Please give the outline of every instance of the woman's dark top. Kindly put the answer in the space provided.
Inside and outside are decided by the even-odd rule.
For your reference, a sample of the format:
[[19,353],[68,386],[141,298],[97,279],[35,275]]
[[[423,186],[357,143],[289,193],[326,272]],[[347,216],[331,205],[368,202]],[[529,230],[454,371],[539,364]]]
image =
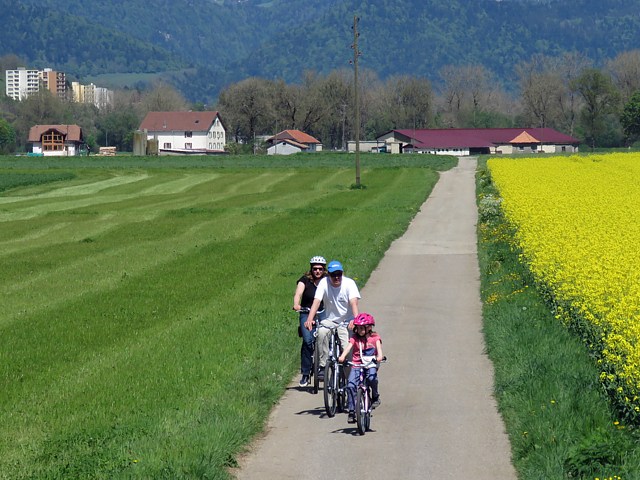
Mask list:
[[[311,279],[304,275],[296,282],[298,283],[302,282],[305,286],[301,299],[301,307],[307,308],[311,308],[316,290],[316,286]],[[321,303],[319,311],[323,309],[323,304]]]

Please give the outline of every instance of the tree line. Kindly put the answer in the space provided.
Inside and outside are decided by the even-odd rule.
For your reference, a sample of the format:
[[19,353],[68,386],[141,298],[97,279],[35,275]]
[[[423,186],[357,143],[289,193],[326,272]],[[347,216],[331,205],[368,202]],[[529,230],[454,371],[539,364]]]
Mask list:
[[[537,55],[517,66],[518,92],[509,92],[488,69],[481,65],[445,66],[438,71],[439,82],[435,85],[426,78],[407,75],[397,75],[382,79],[373,71],[361,69],[358,82],[362,139],[373,139],[390,129],[534,127],[550,127],[577,138],[590,147],[616,147],[632,145],[640,136],[640,49],[619,54],[601,67],[596,67],[585,57],[576,53],[566,53],[556,57]],[[105,145],[116,146],[119,151],[131,151],[134,132],[148,111],[219,110],[227,131],[229,151],[254,151],[261,136],[287,129],[298,129],[317,137],[327,149],[345,149],[347,141],[354,139],[354,78],[352,69],[343,69],[324,74],[306,71],[300,84],[252,77],[222,88],[215,105],[190,104],[173,86],[159,83],[144,89],[117,89],[113,108],[99,110],[95,106],[64,101],[44,90],[18,103],[3,95],[0,99],[0,152],[26,151],[29,127],[38,124],[77,124],[82,127],[86,140],[93,150]],[[7,59],[0,59],[0,67],[7,65]]]

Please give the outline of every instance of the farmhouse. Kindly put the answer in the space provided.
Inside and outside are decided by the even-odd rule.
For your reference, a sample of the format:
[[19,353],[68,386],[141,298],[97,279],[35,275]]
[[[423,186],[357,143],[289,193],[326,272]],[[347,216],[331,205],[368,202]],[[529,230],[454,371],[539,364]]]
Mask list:
[[302,152],[314,152],[322,150],[322,143],[310,135],[298,130],[286,130],[266,139],[266,143],[270,145],[267,149],[267,154],[272,155],[276,154],[283,155],[287,155]]
[[579,140],[550,128],[482,128],[480,129],[405,129],[392,130],[378,137],[374,145],[365,144],[365,147],[391,153],[426,153],[462,156],[480,154],[556,153],[561,152],[574,153],[578,151]]
[[181,154],[211,154],[224,153],[226,141],[226,130],[218,112],[214,111],[193,112],[188,111],[180,112],[149,112],[140,125],[140,130],[145,132],[147,140],[156,140],[158,147],[159,155]]
[[84,143],[82,129],[77,125],[37,125],[30,128],[28,142],[32,143],[32,152],[34,155],[55,156],[74,156],[80,154],[80,148]]

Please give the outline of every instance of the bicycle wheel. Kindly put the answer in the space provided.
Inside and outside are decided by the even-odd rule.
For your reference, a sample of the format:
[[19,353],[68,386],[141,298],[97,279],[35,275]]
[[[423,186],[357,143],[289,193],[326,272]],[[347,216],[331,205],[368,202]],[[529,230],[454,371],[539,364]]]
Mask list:
[[358,432],[362,435],[364,435],[368,427],[366,417],[367,413],[366,408],[366,399],[362,388],[358,387],[357,389],[356,404],[356,420]]
[[324,386],[324,400],[326,413],[330,417],[334,417],[336,412],[337,388],[336,363],[329,359],[325,367]]
[[347,386],[347,380],[344,367],[339,367],[338,370],[337,402],[337,412],[342,413],[346,411],[348,407]]
[[312,390],[313,394],[317,394],[319,390],[319,385],[320,381],[319,379],[320,367],[319,352],[320,350],[317,344],[317,341],[314,341],[313,346],[314,344],[313,363],[312,367],[313,383]]

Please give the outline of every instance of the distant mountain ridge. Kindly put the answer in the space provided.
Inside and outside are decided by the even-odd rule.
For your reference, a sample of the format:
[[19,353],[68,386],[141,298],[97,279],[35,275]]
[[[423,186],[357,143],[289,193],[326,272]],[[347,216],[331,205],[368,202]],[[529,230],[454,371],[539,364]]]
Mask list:
[[350,65],[353,15],[359,15],[361,65],[376,72],[383,78],[395,74],[413,74],[437,80],[437,72],[444,65],[483,64],[506,83],[513,82],[515,65],[537,53],[554,56],[570,51],[582,52],[597,64],[622,52],[640,47],[640,7],[638,0],[474,0],[326,0],[320,1],[298,0],[160,0],[152,4],[138,0],[68,0],[64,2],[49,0],[0,1],[3,15],[0,25],[0,55],[15,53],[35,67],[51,66],[77,76],[105,73],[184,71],[175,81],[190,100],[211,100],[224,85],[249,76],[284,79],[290,82],[299,80],[306,69],[324,73]]

